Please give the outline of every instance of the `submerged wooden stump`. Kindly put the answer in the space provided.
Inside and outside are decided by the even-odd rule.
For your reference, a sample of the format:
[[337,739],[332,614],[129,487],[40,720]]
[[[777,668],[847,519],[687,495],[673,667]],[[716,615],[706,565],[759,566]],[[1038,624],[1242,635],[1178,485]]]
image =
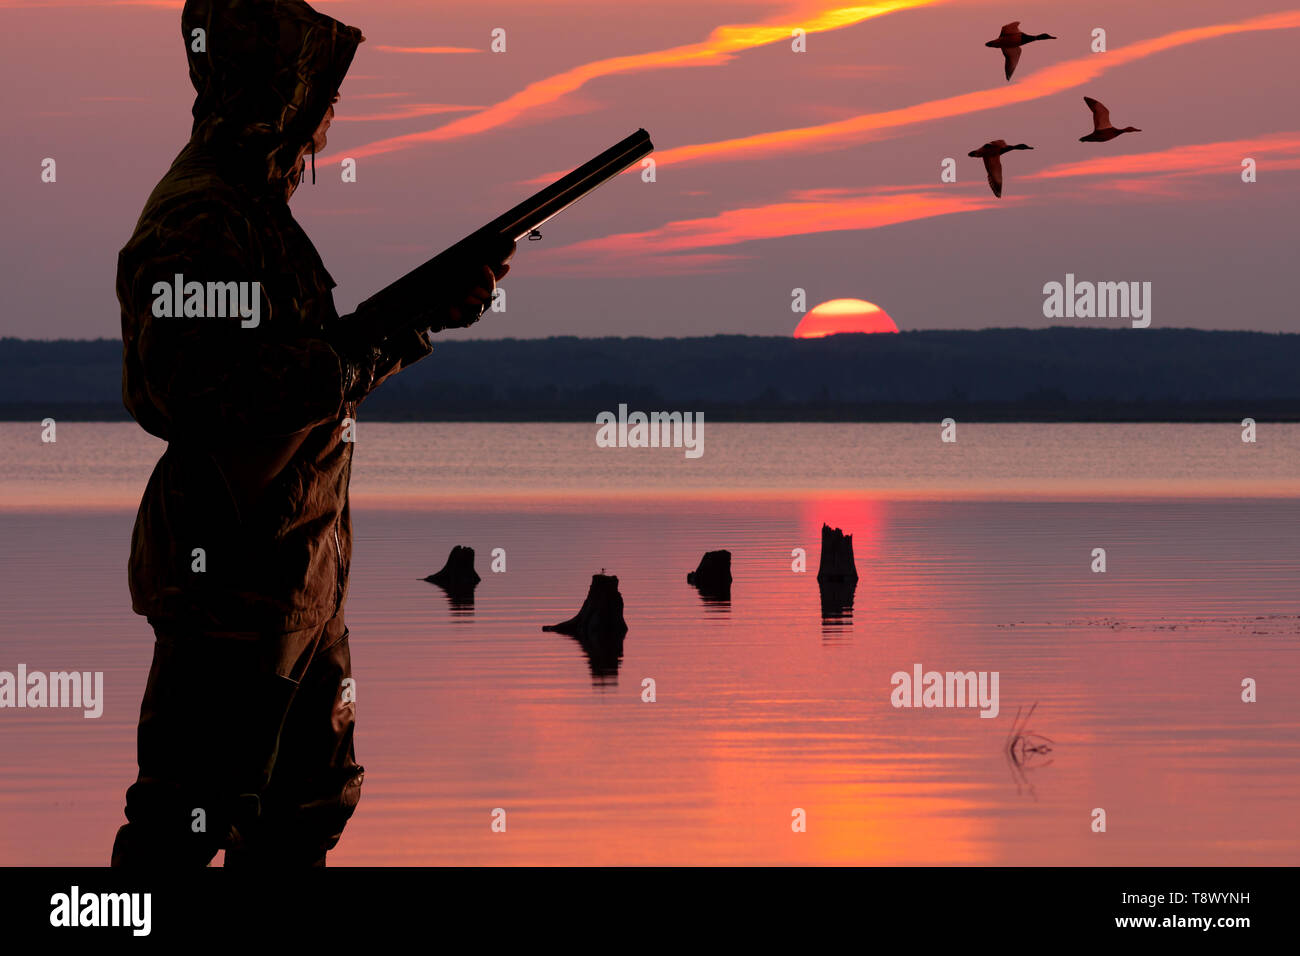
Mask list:
[[616,575],[594,574],[586,599],[577,615],[559,624],[543,626],[543,630],[568,635],[579,643],[587,657],[593,677],[600,684],[616,678],[623,653],[624,637],[628,629],[623,616],[623,604]]
[[424,580],[442,587],[450,593],[463,594],[468,591],[471,596],[474,588],[481,580],[474,567],[474,549],[466,546],[455,546],[451,551],[443,568],[434,574],[427,576]]
[[687,574],[687,583],[695,586],[700,592],[702,596],[726,599],[730,597],[732,581],[731,568],[731,552],[726,550],[707,551],[703,556],[696,570]]
[[821,602],[823,618],[837,618],[851,615],[858,577],[852,547],[852,536],[823,524],[822,531],[821,552],[817,577]]
[[817,580],[821,584],[857,582],[858,578],[853,554],[852,535],[846,535],[839,529],[833,529],[823,523],[821,539],[821,550]]
[[623,614],[623,600],[618,588],[617,576],[597,573],[593,575],[587,596],[580,610],[573,618],[555,625],[543,626],[543,630],[561,633],[587,641],[621,641],[628,629]]

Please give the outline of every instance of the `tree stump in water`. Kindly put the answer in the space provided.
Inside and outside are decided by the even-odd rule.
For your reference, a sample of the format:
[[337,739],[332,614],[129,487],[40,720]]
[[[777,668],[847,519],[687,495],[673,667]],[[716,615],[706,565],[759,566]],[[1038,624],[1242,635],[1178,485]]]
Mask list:
[[823,523],[820,561],[817,578],[819,587],[823,618],[843,617],[851,613],[858,577],[852,547],[852,537]]
[[593,574],[589,591],[578,613],[573,618],[555,625],[543,626],[543,630],[556,632],[594,642],[616,640],[620,642],[628,630],[623,614],[623,600],[618,588],[618,580],[615,575]]
[[858,578],[853,554],[852,535],[846,535],[839,529],[833,529],[823,523],[821,539],[821,550],[817,580],[821,584],[857,582]]
[[716,550],[705,553],[695,571],[687,574],[687,582],[697,588],[702,596],[729,599],[732,585],[731,564],[731,552],[727,550]]
[[424,580],[442,587],[450,593],[462,595],[468,593],[472,599],[473,590],[481,579],[474,567],[474,549],[466,546],[455,546],[451,551],[443,568],[434,574],[427,576]]

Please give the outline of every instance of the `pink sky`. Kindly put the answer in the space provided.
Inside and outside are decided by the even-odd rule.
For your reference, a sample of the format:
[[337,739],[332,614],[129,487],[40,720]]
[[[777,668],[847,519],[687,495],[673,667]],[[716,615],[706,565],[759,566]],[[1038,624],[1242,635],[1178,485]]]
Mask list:
[[[340,311],[534,190],[538,180],[576,164],[642,125],[659,145],[656,183],[625,175],[550,224],[543,242],[525,245],[506,284],[509,308],[473,329],[474,336],[788,334],[800,318],[789,310],[791,288],[806,288],[810,304],[841,297],[864,298],[885,307],[901,329],[1044,325],[1041,286],[1068,273],[1099,280],[1151,281],[1158,290],[1155,325],[1290,330],[1300,128],[1292,100],[1300,7],[1261,0],[993,4],[966,0],[888,0],[855,6],[818,2],[494,3],[322,0],[316,6],[365,32],[314,187],[304,187],[292,204],[337,280]],[[116,256],[152,187],[187,137],[191,99],[175,2],[0,1],[0,96],[7,127],[0,163],[0,290],[5,296],[3,335],[86,338],[119,334],[113,279]],[[1013,81],[1003,80],[1001,56],[982,44],[1018,16],[1026,29],[1059,37],[1027,46]],[[1036,147],[1007,157],[1004,199],[995,201],[970,150],[998,137]],[[1107,103],[1117,123],[1144,130],[1104,145],[1077,142],[1091,127],[1084,94]],[[358,157],[358,183],[339,182],[337,159]],[[1240,161],[1249,155],[1259,163],[1258,183],[1242,183]],[[796,25],[808,31],[806,53],[792,52],[788,34]],[[40,161],[58,161],[58,183],[40,183]],[[506,29],[506,53],[486,50],[495,27]],[[956,159],[958,182],[940,183],[941,162]],[[1094,28],[1107,30],[1107,53],[1089,51]]]

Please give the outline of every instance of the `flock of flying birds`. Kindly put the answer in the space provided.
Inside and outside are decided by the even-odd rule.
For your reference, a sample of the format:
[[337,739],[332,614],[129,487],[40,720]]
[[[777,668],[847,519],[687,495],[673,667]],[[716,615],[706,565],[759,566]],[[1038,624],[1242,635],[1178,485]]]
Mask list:
[[[1001,49],[1005,59],[1005,75],[1009,82],[1019,61],[1023,45],[1036,41],[1057,38],[1049,34],[1025,34],[1020,29],[1020,22],[1016,21],[1002,26],[999,37],[986,43],[986,47]],[[978,149],[969,152],[969,156],[983,159],[989,184],[995,196],[1001,198],[1003,181],[1001,155],[1012,150],[1026,150],[1035,148],[1024,144],[1009,145],[1001,139],[986,143]],[[1080,138],[1080,142],[1107,142],[1125,133],[1142,131],[1135,127],[1116,128],[1111,123],[1109,111],[1102,103],[1086,95],[1084,99],[1092,114],[1094,127],[1092,132]]]

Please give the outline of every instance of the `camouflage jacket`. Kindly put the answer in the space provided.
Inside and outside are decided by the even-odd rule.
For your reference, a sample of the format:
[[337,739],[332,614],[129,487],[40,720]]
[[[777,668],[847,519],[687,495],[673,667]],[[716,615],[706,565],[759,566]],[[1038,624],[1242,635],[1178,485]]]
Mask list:
[[[361,39],[359,31],[317,13],[301,0],[187,0],[181,20],[196,97],[192,137],[148,199],[132,237],[119,254],[117,293],[121,305],[124,404],[143,428],[169,443],[147,484],[135,524],[128,570],[133,607],[138,613],[224,631],[297,630],[328,620],[344,601],[351,546],[348,489],[353,444],[344,440],[344,419],[356,417],[345,362],[331,336],[341,321],[332,303],[333,280],[286,204],[299,155],[325,114]],[[376,371],[376,382],[431,351],[426,335],[416,333],[389,348],[389,366]],[[229,283],[260,283],[257,322],[222,304]],[[192,315],[180,302],[158,305],[171,288],[202,282]],[[234,477],[235,469],[258,471],[259,494],[247,495]]]

